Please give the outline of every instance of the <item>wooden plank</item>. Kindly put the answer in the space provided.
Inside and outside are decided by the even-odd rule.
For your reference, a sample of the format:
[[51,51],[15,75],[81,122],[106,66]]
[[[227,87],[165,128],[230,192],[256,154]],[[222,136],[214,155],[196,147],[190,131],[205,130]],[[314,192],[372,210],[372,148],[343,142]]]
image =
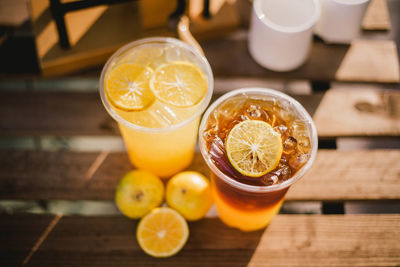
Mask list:
[[[0,96],[0,136],[62,135],[119,135],[116,123],[106,112],[96,92],[11,92],[1,91]],[[321,104],[317,110],[322,95],[294,95],[306,108],[312,115],[317,108],[314,118],[320,137],[361,136],[398,136],[400,132],[400,93],[388,90],[384,91],[377,88],[347,90],[346,88],[330,90],[324,97]],[[213,99],[217,98],[221,94],[215,94]]]
[[359,81],[370,82],[393,83],[398,83],[400,80],[400,76],[399,63],[396,42],[389,40],[354,40],[351,45],[336,73],[335,78],[340,81]]
[[319,137],[356,136],[396,136],[400,135],[400,92],[388,90],[360,89],[355,89],[349,90],[343,88],[339,89],[332,89],[326,92],[313,118],[317,128]]
[[368,7],[362,23],[362,28],[366,30],[388,30],[391,28],[391,24],[389,14],[389,12],[386,0],[372,0],[369,5]]
[[12,215],[0,214],[0,266],[18,266],[22,265],[24,259],[27,257],[37,241],[55,216],[51,215]]
[[[33,0],[29,2],[33,26],[35,34],[35,40],[37,49],[37,53],[40,60],[45,56],[50,49],[58,43],[58,34],[55,22],[53,19],[49,21],[41,18],[42,15],[50,10],[50,3],[46,0]],[[107,7],[103,5],[81,10],[66,13],[65,18],[65,24],[71,46],[74,46],[88,30],[105,11]],[[74,0],[64,0],[63,3],[71,2]]]
[[398,163],[400,159],[400,150],[381,150],[347,151],[319,150],[316,160],[308,173],[289,189],[287,200],[325,200],[330,201],[353,200],[371,200],[400,199],[400,166]]
[[[64,216],[30,259],[29,264],[36,266],[109,266],[117,264],[119,266],[163,265],[170,266],[266,266],[398,266],[400,262],[400,234],[398,230],[400,226],[400,215],[277,215],[267,229],[254,232],[245,233],[225,226],[216,218],[209,218],[189,224],[190,230],[190,237],[183,250],[173,257],[165,259],[156,259],[146,255],[138,246],[135,236],[136,221],[129,220],[120,216],[90,217]],[[11,216],[4,216],[4,220],[14,229],[22,229],[27,222],[35,223],[41,216],[25,215],[17,221]],[[17,247],[14,251],[5,246],[3,252],[14,255],[23,255],[26,251]],[[16,244],[25,239],[24,235],[11,235],[11,241]],[[0,258],[1,266],[10,266],[9,258]],[[27,236],[32,235],[27,231]]]
[[149,28],[164,27],[167,25],[169,17],[175,10],[176,6],[167,1],[159,0],[148,0],[146,1],[139,1],[140,5],[141,25],[144,29]]
[[2,92],[0,99],[0,135],[6,135],[10,136],[21,135],[71,135],[76,134],[87,135],[110,134],[114,135],[119,133],[116,124],[106,111],[102,104],[98,93],[74,93],[60,92],[56,93],[48,92]]
[[[33,152],[33,154],[28,152],[16,151],[12,152],[2,151],[1,153],[2,190],[1,197],[4,199],[106,199],[113,199],[114,191],[118,182],[122,175],[129,171],[132,167],[126,153],[111,153],[104,159],[101,165],[97,170],[93,170],[93,164],[101,154],[99,153],[55,152]],[[14,162],[12,167],[9,163]]]
[[214,77],[257,77],[287,79],[307,79],[317,81],[328,81],[335,80],[335,74],[339,66],[349,47],[345,45],[327,45],[320,41],[314,42],[309,58],[305,64],[296,70],[288,72],[276,72],[265,69],[256,63],[249,54],[247,44],[247,39],[238,38],[240,39],[218,39],[206,41],[201,43],[207,57],[213,70]]
[[[0,94],[0,136],[21,136],[44,135],[119,135],[119,131],[117,125],[102,105],[98,92],[51,92],[47,91],[27,92],[18,92],[2,91]],[[303,103],[312,115],[323,95],[319,94],[314,96],[308,95],[293,95],[302,103]],[[213,101],[222,94],[214,94]]]
[[367,215],[353,216],[348,215],[342,216],[313,216],[299,215],[299,217],[287,216],[283,217],[279,216],[274,220],[262,236],[248,266],[340,266],[395,266],[399,264],[398,241],[398,234],[396,228],[399,224],[399,215],[381,215],[371,216]]
[[330,45],[317,41],[313,44],[310,56],[304,65],[294,71],[286,72],[273,72],[262,67],[253,60],[249,54],[247,46],[247,40],[240,40],[219,39],[203,43],[203,47],[207,58],[212,66],[214,75],[223,77],[226,76],[247,76],[273,78],[296,79],[309,79],[315,81],[331,81],[335,80],[350,81],[397,83],[399,79],[398,55],[396,51],[396,45],[393,41],[359,40],[350,46],[344,45]]
[[27,2],[22,0],[4,0],[0,1],[0,25],[5,26],[15,27],[22,26],[20,25],[29,19],[28,9],[27,6]]
[[[114,191],[119,180],[124,174],[133,168],[129,161],[126,153],[95,153],[27,151],[6,151],[2,150],[0,156],[0,199],[36,199],[95,200],[114,200]],[[290,189],[286,199],[290,201],[306,200],[321,201],[374,200],[385,200],[400,199],[400,164],[400,150],[342,151],[328,150],[319,150],[315,163],[308,173]],[[193,163],[188,169],[198,171],[209,177],[209,171],[200,154],[196,153]],[[94,169],[94,163],[102,159],[102,163]]]

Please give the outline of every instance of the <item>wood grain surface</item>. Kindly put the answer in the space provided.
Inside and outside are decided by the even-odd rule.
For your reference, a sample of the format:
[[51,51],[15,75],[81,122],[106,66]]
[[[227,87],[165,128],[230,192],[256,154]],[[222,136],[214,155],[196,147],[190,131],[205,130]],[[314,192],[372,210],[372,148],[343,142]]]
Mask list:
[[[6,91],[0,92],[0,136],[22,136],[55,135],[69,136],[74,135],[119,135],[119,131],[116,123],[106,111],[102,103],[98,92],[62,92],[40,91],[22,91],[18,92]],[[322,97],[321,93],[314,95],[293,95],[293,97],[299,100],[312,115],[315,111]],[[222,95],[218,92],[214,94],[212,101]]]
[[12,215],[0,214],[0,266],[21,266],[25,257],[27,257],[37,241],[55,216],[51,215],[43,215],[39,216],[31,215]]
[[39,237],[50,224],[53,218],[46,215],[0,215],[0,231],[5,231],[0,237],[1,252],[7,257],[0,257],[0,266],[20,265],[29,253],[33,255],[28,262],[28,266],[140,266],[144,265],[191,266],[321,266],[398,266],[400,262],[400,246],[399,239],[400,215],[277,215],[267,229],[246,233],[227,227],[217,218],[209,218],[190,223],[190,237],[183,250],[173,257],[165,259],[156,259],[146,255],[138,246],[135,236],[136,222],[120,216],[90,217],[63,216],[52,229],[34,253],[29,252]]
[[309,172],[295,184],[290,189],[286,199],[295,200],[329,200],[333,201],[348,200],[371,200],[400,199],[400,165],[396,162],[400,162],[400,151],[396,150],[366,150],[348,151],[320,150],[314,163]]
[[349,90],[343,88],[339,89],[332,89],[326,92],[313,118],[317,128],[319,137],[350,136],[398,136],[400,132],[400,93],[394,90],[390,90],[358,89]]
[[[80,152],[9,151],[0,151],[0,199],[37,199],[96,200],[112,200],[114,196],[114,191],[119,180],[124,174],[133,168],[129,161],[126,153],[88,153]],[[289,190],[286,200],[344,201],[349,200],[381,200],[400,199],[400,167],[398,163],[400,159],[400,150],[338,151],[332,150],[320,150],[314,164],[308,173]],[[209,176],[209,170],[198,152],[192,164],[188,169],[198,171]],[[100,158],[102,164],[97,164]]]
[[359,81],[370,82],[393,83],[397,83],[400,81],[399,58],[397,51],[396,42],[389,40],[354,40],[351,45],[339,67],[335,76],[338,81]]
[[372,0],[369,4],[362,23],[362,28],[365,30],[388,30],[391,28],[391,24],[387,2],[386,0]]
[[276,72],[268,70],[262,67],[255,62],[248,51],[247,43],[247,39],[237,38],[239,39],[222,39],[218,39],[202,42],[202,46],[213,70],[213,74],[218,77],[258,77],[273,78],[296,79],[307,79],[315,81],[326,81],[335,80],[335,74],[341,63],[349,47],[348,45],[327,45],[320,41],[314,42],[309,58],[305,64],[296,70],[288,72]]
[[[102,105],[99,95],[95,92],[57,92],[41,91],[19,92],[1,91],[0,96],[0,136],[6,137],[15,136],[44,136],[103,135],[119,135],[117,125]],[[314,118],[320,137],[361,136],[397,136],[400,132],[400,120],[399,93],[392,91],[386,91],[370,89],[365,89],[359,88],[350,90],[342,89],[331,90],[324,96],[321,106],[319,106],[323,94],[306,95],[293,95],[308,111]],[[212,102],[221,95],[217,93],[213,98]]]
[[14,136],[21,135],[71,135],[78,134],[87,135],[110,134],[114,135],[118,134],[117,125],[107,113],[101,102],[99,94],[93,92],[89,93],[85,92],[78,93],[62,92],[2,92],[0,99],[0,135]]

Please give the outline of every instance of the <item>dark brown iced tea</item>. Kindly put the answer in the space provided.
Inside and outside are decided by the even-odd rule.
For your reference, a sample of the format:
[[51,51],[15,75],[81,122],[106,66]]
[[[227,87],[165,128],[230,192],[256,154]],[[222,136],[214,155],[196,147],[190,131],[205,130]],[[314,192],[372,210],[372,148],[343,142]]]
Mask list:
[[[312,145],[309,124],[310,122],[299,116],[287,102],[283,103],[274,98],[263,98],[258,95],[240,94],[227,99],[221,103],[210,112],[207,120],[200,134],[203,139],[206,153],[209,160],[208,164],[214,165],[219,171],[212,171],[212,177],[214,197],[220,217],[227,224],[245,230],[253,230],[261,228],[268,224],[271,218],[278,212],[289,187],[285,186],[272,190],[265,189],[269,187],[275,187],[291,179],[307,162],[310,158]],[[266,122],[272,126],[274,130],[280,134],[282,142],[282,155],[276,168],[260,177],[250,177],[238,172],[228,159],[226,148],[226,141],[230,131],[235,125],[246,120],[260,120]]]

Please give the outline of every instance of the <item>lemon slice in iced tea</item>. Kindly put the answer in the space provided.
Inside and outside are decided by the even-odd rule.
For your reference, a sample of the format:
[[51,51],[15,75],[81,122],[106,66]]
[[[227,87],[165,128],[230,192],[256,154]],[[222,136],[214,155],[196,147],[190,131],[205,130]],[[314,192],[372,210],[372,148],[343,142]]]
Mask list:
[[146,253],[154,257],[168,257],[173,255],[180,251],[188,239],[189,233],[188,225],[183,217],[176,211],[170,208],[163,207],[161,208],[157,208],[142,218],[137,229],[137,239],[140,246]]
[[143,110],[154,101],[154,96],[149,87],[149,82],[151,75],[153,72],[151,68],[129,63],[124,63],[114,68],[108,76],[105,84],[108,97],[115,106],[121,109],[129,111],[134,110]]
[[163,102],[178,107],[189,107],[199,103],[206,93],[207,89],[207,83],[206,78],[200,69],[193,64],[188,62],[178,61],[162,64],[156,70],[150,82],[151,89],[156,97]]
[[282,152],[282,143],[280,134],[273,129],[271,125],[263,121],[255,120],[247,120],[241,122],[233,127],[229,133],[226,142],[226,148],[228,159],[235,169],[244,175],[252,177],[259,177],[273,170],[278,164],[280,160]]

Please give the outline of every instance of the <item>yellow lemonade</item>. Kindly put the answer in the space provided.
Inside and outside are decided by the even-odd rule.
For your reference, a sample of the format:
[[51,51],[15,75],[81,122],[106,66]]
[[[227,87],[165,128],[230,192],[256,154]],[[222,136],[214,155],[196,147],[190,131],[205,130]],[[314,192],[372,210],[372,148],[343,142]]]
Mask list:
[[213,81],[211,69],[205,57],[186,44],[176,39],[170,38],[149,38],[136,41],[125,46],[116,52],[108,61],[103,69],[100,81],[100,92],[103,103],[110,115],[117,121],[128,152],[129,157],[134,166],[150,171],[161,177],[168,177],[182,170],[190,164],[193,157],[196,141],[200,117],[210,100],[213,88]]

